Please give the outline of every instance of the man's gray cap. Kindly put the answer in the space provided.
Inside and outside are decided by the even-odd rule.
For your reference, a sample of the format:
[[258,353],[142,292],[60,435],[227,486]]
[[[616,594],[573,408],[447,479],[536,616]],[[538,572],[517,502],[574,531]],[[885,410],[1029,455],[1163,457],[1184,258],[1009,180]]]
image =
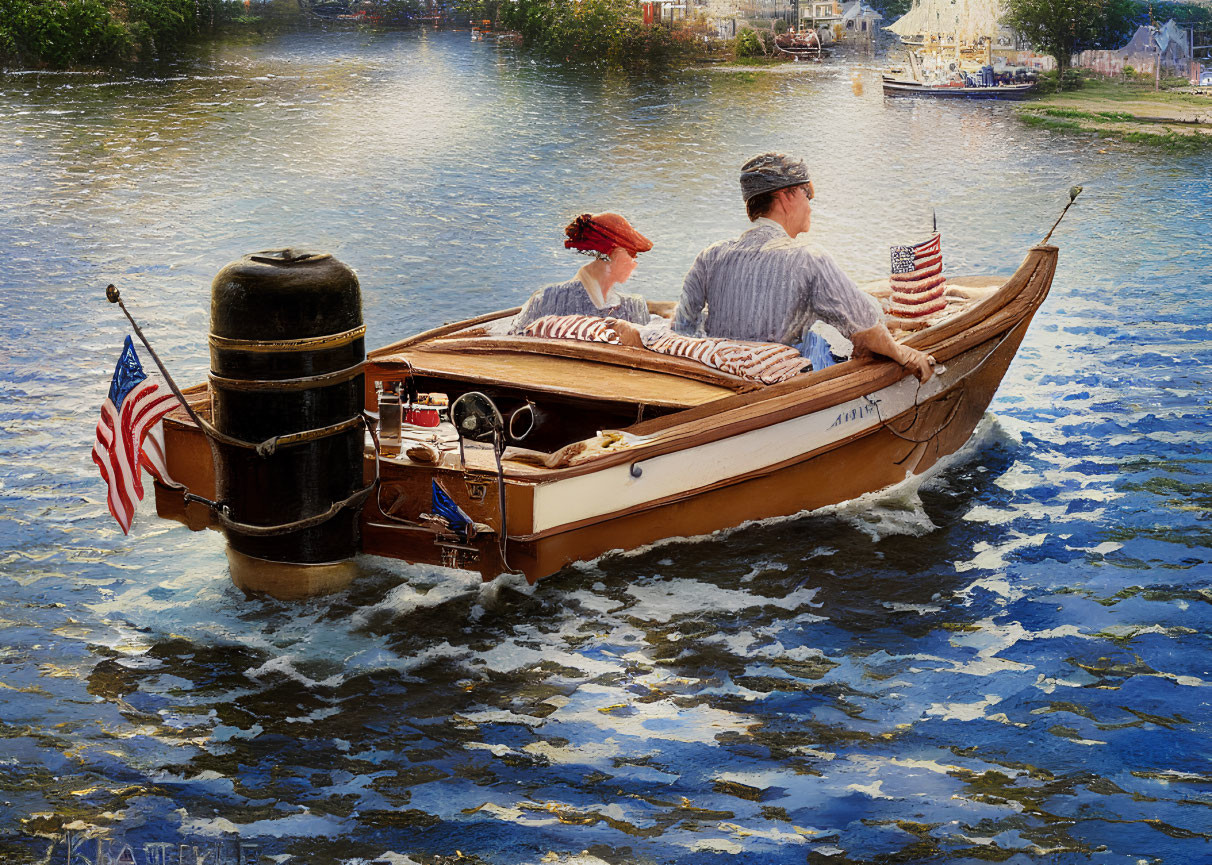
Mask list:
[[781,153],[770,152],[753,157],[741,167],[740,183],[743,199],[746,202],[760,194],[793,186],[807,184],[810,180],[806,164],[802,161]]

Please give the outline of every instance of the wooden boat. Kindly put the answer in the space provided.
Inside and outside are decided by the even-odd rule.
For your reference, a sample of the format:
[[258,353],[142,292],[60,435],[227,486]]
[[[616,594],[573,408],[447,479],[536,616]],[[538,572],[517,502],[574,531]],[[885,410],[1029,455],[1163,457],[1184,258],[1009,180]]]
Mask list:
[[990,86],[969,86],[929,84],[907,79],[900,79],[883,76],[883,93],[887,96],[900,96],[959,99],[991,99],[1016,100],[1025,98],[1036,90],[1037,82],[1033,81],[1021,83]]
[[[532,582],[571,563],[673,537],[700,535],[758,519],[794,514],[877,491],[924,471],[965,444],[985,411],[1052,282],[1058,248],[1039,244],[1009,279],[974,277],[949,280],[949,310],[938,320],[912,332],[893,332],[909,346],[931,352],[939,364],[934,377],[923,385],[890,360],[850,360],[766,386],[691,361],[626,346],[491,334],[492,325],[517,313],[510,309],[439,327],[369,353],[365,365],[366,409],[375,410],[378,385],[406,381],[421,392],[446,394],[451,400],[472,390],[488,395],[507,418],[522,410],[534,431],[501,452],[488,443],[450,441],[449,427],[408,429],[398,453],[366,442],[363,477],[379,484],[361,511],[362,550],[368,554],[477,570],[487,579],[506,571],[520,571]],[[182,408],[164,420],[168,471],[197,495],[214,498],[214,468],[207,439]],[[157,512],[199,529],[213,525],[210,510],[175,489],[156,483]],[[461,534],[435,513],[435,485],[445,492],[472,524]],[[190,405],[205,419],[211,406],[207,384],[185,390]]]
[[802,59],[818,60],[829,54],[822,46],[819,36],[815,30],[810,28],[798,33],[785,33],[777,35],[774,40],[774,47],[780,52],[793,57],[797,60]]

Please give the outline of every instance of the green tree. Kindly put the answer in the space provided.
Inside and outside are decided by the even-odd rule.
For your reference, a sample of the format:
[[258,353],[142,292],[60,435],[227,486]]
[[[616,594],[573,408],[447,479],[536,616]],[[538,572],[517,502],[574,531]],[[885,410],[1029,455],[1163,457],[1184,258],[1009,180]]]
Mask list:
[[1003,22],[1031,44],[1034,49],[1052,56],[1056,61],[1058,76],[1058,88],[1064,88],[1065,72],[1071,65],[1071,58],[1074,53],[1097,44],[1106,16],[1106,7],[1111,0],[1008,0]]
[[1138,25],[1147,18],[1147,11],[1142,4],[1133,0],[1105,0],[1098,39],[1093,47],[1111,49],[1122,47],[1130,39]]
[[0,48],[10,60],[60,66],[106,63],[126,58],[132,55],[134,41],[128,27],[113,15],[102,0],[62,0],[55,2],[40,0],[0,0]]
[[214,0],[0,0],[0,63],[58,67],[71,67],[109,65],[161,55],[197,33],[202,21],[215,22]]
[[704,54],[704,42],[685,28],[672,29],[663,24],[645,25],[639,4],[633,0],[512,0],[497,7],[499,22],[503,27],[519,32],[527,44],[559,60],[599,63],[615,66],[644,66]]
[[742,28],[735,38],[735,52],[738,57],[755,57],[766,53],[761,37],[750,28]]
[[891,23],[905,14],[909,11],[912,5],[911,0],[871,0],[870,5],[883,15],[887,23]]
[[501,4],[499,0],[455,0],[454,6],[455,10],[467,16],[470,21],[482,21],[487,20],[497,24]]

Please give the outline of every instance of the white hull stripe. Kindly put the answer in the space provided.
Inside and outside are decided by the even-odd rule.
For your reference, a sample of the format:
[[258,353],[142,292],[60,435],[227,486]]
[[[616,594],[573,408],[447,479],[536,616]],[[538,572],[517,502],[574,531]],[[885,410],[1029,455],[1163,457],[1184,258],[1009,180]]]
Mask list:
[[957,378],[953,375],[937,374],[919,390],[917,380],[909,377],[869,395],[810,414],[712,442],[639,461],[641,476],[633,478],[630,465],[616,465],[599,471],[539,485],[534,492],[533,533],[540,533],[584,520],[634,508],[665,498],[701,489],[787,461],[876,427],[886,420],[939,393]]

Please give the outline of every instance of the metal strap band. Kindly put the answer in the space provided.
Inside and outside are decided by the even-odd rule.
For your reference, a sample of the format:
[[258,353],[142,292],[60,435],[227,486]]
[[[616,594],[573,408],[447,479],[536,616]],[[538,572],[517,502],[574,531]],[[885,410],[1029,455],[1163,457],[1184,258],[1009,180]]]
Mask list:
[[212,333],[208,334],[209,344],[213,348],[253,352],[294,352],[331,349],[340,347],[351,343],[365,335],[365,324],[344,332],[330,335],[283,340],[245,340],[222,337]]
[[302,390],[333,385],[350,380],[363,372],[363,365],[360,361],[357,365],[333,372],[318,375],[299,378],[271,380],[263,379],[233,379],[210,373],[208,377],[212,385],[221,388],[238,391],[281,391]]
[[333,518],[344,509],[359,507],[374,489],[378,483],[377,479],[356,491],[345,499],[334,503],[325,511],[307,518],[272,526],[263,526],[236,521],[230,517],[225,508],[220,508],[213,511],[218,522],[225,528],[253,537],[267,537],[278,536],[315,527]]
[[309,517],[283,524],[266,526],[245,523],[231,519],[229,506],[193,496],[187,492],[185,499],[187,504],[191,499],[205,503],[223,527],[251,536],[264,537],[277,536],[314,527],[331,519],[346,508],[359,508],[372,491],[380,486],[378,439],[368,417],[363,414],[352,419],[364,425],[366,430],[371,436],[375,446],[375,477],[369,484],[354,492],[345,499],[333,503],[325,511]]
[[355,416],[328,426],[272,437],[260,443],[250,442],[224,434],[207,421],[199,418],[205,432],[212,438],[222,444],[254,450],[261,456],[271,456],[280,448],[306,443],[342,433],[358,426],[363,422],[361,416]]

